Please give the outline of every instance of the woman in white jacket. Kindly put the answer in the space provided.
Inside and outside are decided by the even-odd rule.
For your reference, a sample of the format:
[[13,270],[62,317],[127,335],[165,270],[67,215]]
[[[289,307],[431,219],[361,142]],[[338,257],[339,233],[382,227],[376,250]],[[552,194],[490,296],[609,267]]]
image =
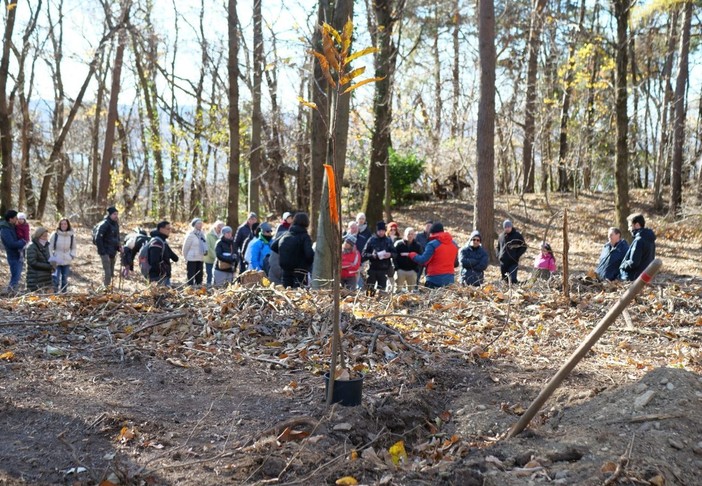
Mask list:
[[55,293],[62,292],[67,292],[67,282],[70,271],[70,266],[76,255],[76,243],[74,233],[71,228],[70,222],[66,217],[59,221],[58,227],[50,237],[49,242],[50,262],[54,267],[54,271],[52,275]]
[[203,226],[203,221],[199,218],[194,218],[191,223],[192,229],[186,236],[183,246],[183,255],[186,261],[187,271],[187,284],[201,286],[203,281],[203,266],[204,258],[208,253],[208,247],[205,235],[202,230]]

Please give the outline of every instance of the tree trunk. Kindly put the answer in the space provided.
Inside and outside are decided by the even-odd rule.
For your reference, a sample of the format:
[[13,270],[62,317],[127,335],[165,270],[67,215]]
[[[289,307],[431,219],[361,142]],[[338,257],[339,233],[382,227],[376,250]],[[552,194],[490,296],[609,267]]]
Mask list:
[[374,226],[376,222],[382,219],[384,210],[385,180],[386,166],[389,162],[389,149],[392,145],[391,140],[392,108],[392,86],[398,50],[392,37],[395,23],[401,19],[405,1],[399,0],[395,6],[393,0],[376,0],[374,4],[375,22],[376,29],[372,34],[375,46],[379,49],[375,56],[375,76],[383,79],[375,83],[374,110],[374,127],[371,144],[371,157],[368,173],[366,188],[364,194],[363,208],[369,225]]
[[671,194],[669,210],[669,216],[675,218],[682,217],[682,178],[683,150],[685,130],[686,107],[685,96],[689,73],[688,64],[690,45],[692,12],[693,8],[692,0],[686,0],[683,5],[683,23],[678,60],[679,65],[676,83],[674,103],[675,111],[674,119],[673,148],[671,184]]
[[0,156],[2,160],[2,167],[0,173],[0,216],[12,207],[12,192],[13,173],[12,150],[12,107],[8,101],[7,84],[9,73],[10,54],[12,43],[12,38],[17,8],[15,3],[15,8],[6,9],[6,16],[2,55],[0,59]]
[[533,193],[535,184],[535,174],[533,158],[533,149],[535,130],[537,82],[538,68],[538,59],[541,42],[541,34],[543,22],[543,14],[546,4],[546,0],[534,0],[528,44],[527,82],[526,91],[526,102],[522,159],[523,175],[523,193]]
[[239,140],[239,95],[238,80],[239,76],[238,59],[238,47],[237,26],[238,22],[237,11],[237,0],[228,0],[228,78],[229,82],[228,93],[229,109],[228,113],[229,135],[229,156],[228,179],[227,222],[230,227],[235,228],[239,225],[238,213],[239,207],[239,159],[240,155]]
[[483,239],[483,246],[488,252],[492,261],[495,261],[494,243],[494,153],[495,109],[496,49],[495,44],[495,17],[493,0],[484,0],[479,3],[478,20],[478,33],[480,68],[480,99],[478,108],[477,141],[477,175],[475,195],[474,228],[481,232]]
[[459,113],[460,107],[460,79],[459,75],[460,71],[460,45],[459,40],[461,20],[460,13],[460,0],[454,0],[453,27],[452,37],[453,45],[453,54],[452,87],[453,91],[452,110],[451,137],[455,139],[460,134],[462,134],[462,127],[459,121],[462,118]]
[[253,75],[252,98],[251,138],[250,157],[250,169],[248,203],[248,209],[258,214],[260,210],[260,189],[262,173],[263,147],[261,141],[262,120],[261,105],[261,88],[263,68],[263,43],[262,20],[262,0],[253,0]]
[[[334,144],[332,156],[337,178],[336,181],[339,187],[341,187],[345,172],[345,165],[348,142],[350,107],[351,94],[347,94],[336,98],[335,103]],[[342,31],[346,22],[353,19],[353,1],[337,1],[334,9],[333,20],[332,24],[337,31]],[[351,45],[353,49],[353,40]]]
[[616,121],[616,134],[617,138],[616,149],[615,174],[615,207],[617,223],[623,234],[629,233],[623,229],[628,227],[627,222],[629,211],[628,160],[628,124],[627,101],[627,90],[628,34],[627,30],[629,21],[630,5],[629,0],[614,0],[615,16],[617,24],[616,63],[616,99],[615,103]]
[[[118,100],[121,82],[121,73],[126,42],[126,29],[121,29],[118,35],[117,45],[112,74],[112,82],[111,86],[106,125],[104,147],[101,161],[100,176],[98,188],[97,203],[100,209],[104,210],[108,203],[108,194],[111,184],[111,174],[113,153],[113,149],[115,138],[115,129],[118,116]],[[128,10],[123,15],[124,19],[128,17]],[[125,8],[129,8],[128,4]]]

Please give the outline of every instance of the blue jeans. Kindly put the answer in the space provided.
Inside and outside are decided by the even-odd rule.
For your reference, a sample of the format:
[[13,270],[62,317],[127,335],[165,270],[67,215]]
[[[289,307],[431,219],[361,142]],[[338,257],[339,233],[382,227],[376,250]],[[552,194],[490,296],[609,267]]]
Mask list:
[[52,275],[52,279],[54,286],[54,292],[57,293],[61,292],[66,294],[67,290],[67,285],[68,277],[70,273],[70,265],[58,265]]
[[12,260],[8,259],[8,263],[10,270],[11,278],[8,287],[9,290],[15,292],[19,290],[19,285],[21,277],[23,266],[23,259]]
[[208,287],[212,286],[213,280],[213,273],[214,263],[205,263],[206,271],[206,284]]

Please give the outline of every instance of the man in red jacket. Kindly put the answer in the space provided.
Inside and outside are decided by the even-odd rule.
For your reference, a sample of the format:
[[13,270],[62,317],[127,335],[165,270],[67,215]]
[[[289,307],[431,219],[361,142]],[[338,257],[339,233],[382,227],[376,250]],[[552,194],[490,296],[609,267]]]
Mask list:
[[444,231],[444,226],[438,222],[433,224],[430,230],[430,238],[421,256],[414,252],[404,253],[401,256],[408,256],[416,263],[426,266],[426,280],[425,285],[429,288],[437,288],[446,286],[454,283],[455,279],[454,270],[458,265],[457,257],[458,253],[458,247],[449,233]]

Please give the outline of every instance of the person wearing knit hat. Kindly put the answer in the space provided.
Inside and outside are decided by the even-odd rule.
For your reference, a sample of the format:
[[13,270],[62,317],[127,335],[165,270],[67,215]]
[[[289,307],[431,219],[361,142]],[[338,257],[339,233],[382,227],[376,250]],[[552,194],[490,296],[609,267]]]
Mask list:
[[396,287],[398,291],[404,290],[405,286],[407,291],[413,291],[417,286],[417,282],[419,265],[406,256],[402,256],[403,253],[408,253],[413,252],[418,254],[422,254],[422,248],[416,240],[416,231],[411,226],[405,229],[403,238],[395,242],[394,245],[398,255],[394,260],[396,271]]
[[260,232],[258,237],[249,244],[250,262],[250,268],[254,270],[267,272],[267,268],[266,257],[271,253],[270,246],[273,234],[272,233],[273,230],[271,225],[267,222],[263,222],[260,226]]
[[94,242],[97,247],[97,252],[100,257],[104,273],[103,284],[105,288],[109,287],[112,283],[113,279],[117,253],[122,253],[121,241],[119,231],[119,211],[114,207],[108,207],[106,210],[106,215],[103,221],[97,225],[94,230]]
[[188,232],[185,238],[182,249],[183,256],[186,260],[187,280],[187,284],[194,287],[202,285],[204,273],[204,261],[205,257],[208,253],[208,246],[206,237],[203,231],[203,221],[197,217],[191,221],[192,230]]
[[17,212],[17,223],[14,227],[18,237],[28,243],[32,240],[30,236],[31,232],[29,223],[28,223],[26,214],[23,212]]
[[489,258],[488,254],[481,244],[481,234],[476,230],[471,233],[468,243],[461,249],[459,255],[459,261],[461,265],[461,283],[464,285],[480,286],[484,281],[484,271],[488,268]]
[[245,243],[249,240],[253,240],[258,224],[258,219],[256,213],[250,212],[248,215],[247,220],[237,228],[234,238],[234,242],[238,256],[239,272],[242,273],[246,270],[247,263],[244,257],[245,251]]
[[216,245],[221,235],[222,230],[225,226],[224,221],[217,220],[211,225],[209,230],[206,235],[207,246],[208,246],[207,252],[204,257],[205,268],[206,272],[206,284],[208,288],[213,285],[213,274],[216,255]]
[[32,236],[32,241],[27,248],[27,274],[26,278],[27,290],[31,292],[36,291],[45,291],[50,290],[53,286],[53,282],[52,277],[53,267],[50,261],[50,252],[48,247],[49,235],[48,230],[42,227],[38,227]]
[[6,257],[10,271],[10,280],[7,288],[8,292],[13,293],[19,290],[19,285],[23,268],[22,252],[28,242],[19,238],[16,231],[17,217],[18,213],[14,210],[8,210],[4,215],[4,219],[0,223],[0,238],[5,249]]
[[223,286],[233,281],[237,263],[237,256],[234,238],[233,229],[229,226],[224,226],[221,230],[220,237],[215,248],[215,253],[216,257],[213,275],[213,285],[216,287]]
[[518,283],[517,273],[520,259],[526,251],[527,246],[521,233],[515,228],[510,220],[503,221],[503,232],[499,235],[497,247],[498,258],[500,262],[500,270],[502,280],[514,284]]
[[411,260],[418,264],[426,266],[426,276],[425,285],[429,288],[438,288],[453,284],[455,281],[455,267],[458,266],[457,258],[458,252],[458,246],[440,222],[436,222],[432,224],[430,240],[421,255],[414,252],[403,254],[403,256],[409,256]]
[[293,218],[293,214],[290,212],[284,212],[282,216],[281,221],[276,230],[274,238],[276,239],[281,236],[286,232],[287,232],[292,224]]
[[366,243],[362,255],[363,260],[371,262],[367,273],[366,288],[366,294],[370,296],[374,296],[376,289],[376,283],[381,291],[385,291],[387,286],[388,279],[388,275],[392,268],[392,259],[397,253],[391,239],[386,234],[386,225],[384,221],[379,221],[376,225],[376,233]]

